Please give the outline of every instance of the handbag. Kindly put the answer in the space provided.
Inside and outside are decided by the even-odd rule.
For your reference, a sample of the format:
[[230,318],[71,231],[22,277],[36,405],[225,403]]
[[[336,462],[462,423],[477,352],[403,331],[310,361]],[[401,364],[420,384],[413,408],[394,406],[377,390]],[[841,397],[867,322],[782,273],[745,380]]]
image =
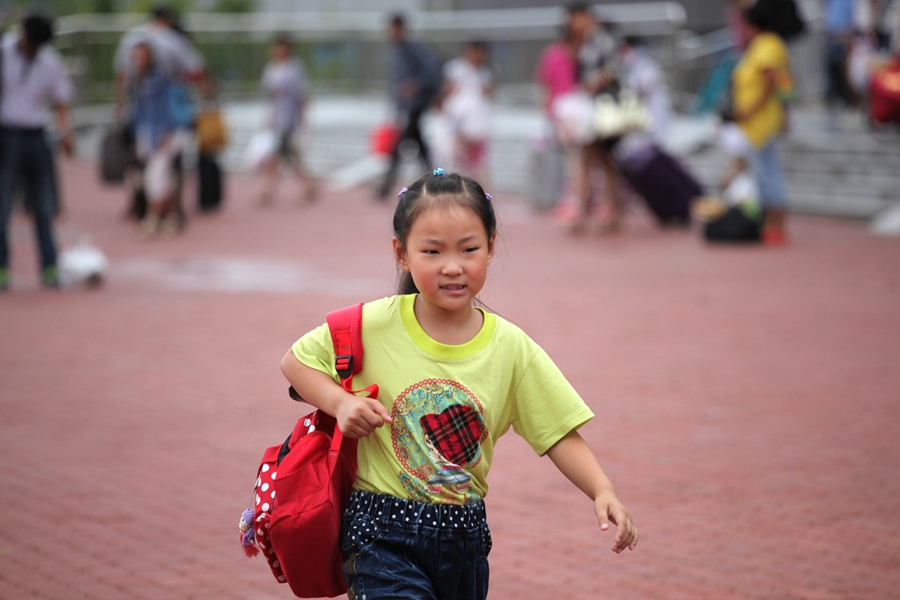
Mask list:
[[224,121],[218,108],[207,108],[202,110],[197,114],[196,121],[196,130],[199,152],[205,154],[213,154],[223,149],[227,143],[227,133]]
[[101,146],[100,167],[100,177],[103,182],[112,184],[124,182],[126,169],[129,164],[135,161],[134,150],[134,144],[131,143],[129,130],[127,124],[118,124],[111,128],[103,137]]
[[755,203],[743,203],[729,208],[719,217],[706,223],[704,230],[704,238],[710,242],[760,242],[763,222],[759,208]]
[[879,123],[888,123],[900,120],[900,59],[894,59],[874,74],[870,83],[870,94],[869,115],[872,121]]
[[388,156],[393,152],[399,140],[401,133],[395,124],[382,124],[375,128],[371,134],[370,146],[373,154],[381,156]]
[[[357,465],[357,439],[345,439],[333,417],[318,410],[299,419],[290,435],[283,444],[267,448],[261,461],[250,507],[242,515],[240,522],[242,547],[248,557],[263,553],[277,582],[288,584],[295,595],[301,598],[335,597],[347,592],[342,568],[343,556],[340,542],[341,520],[354,483]],[[330,313],[327,318],[336,357],[335,364],[343,389],[354,393],[366,391],[372,399],[378,397],[378,385],[372,385],[362,390],[352,390],[352,376],[362,370],[363,353],[361,331],[362,303]],[[294,400],[303,400],[291,387],[288,392]]]
[[617,95],[609,94],[602,94],[597,97],[594,103],[593,121],[594,133],[601,139],[617,138],[634,131],[639,131],[647,129],[651,122],[650,113],[635,91],[628,89],[622,89]]

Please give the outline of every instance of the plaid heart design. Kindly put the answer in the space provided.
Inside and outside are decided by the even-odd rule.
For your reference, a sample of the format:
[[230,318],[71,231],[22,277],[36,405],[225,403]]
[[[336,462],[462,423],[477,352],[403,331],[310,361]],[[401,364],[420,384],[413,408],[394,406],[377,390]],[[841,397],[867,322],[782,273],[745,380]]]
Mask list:
[[459,466],[467,466],[478,455],[480,444],[485,428],[482,418],[473,408],[464,404],[455,404],[445,409],[438,414],[432,413],[425,415],[419,421],[424,433],[429,439],[439,453],[447,460]]

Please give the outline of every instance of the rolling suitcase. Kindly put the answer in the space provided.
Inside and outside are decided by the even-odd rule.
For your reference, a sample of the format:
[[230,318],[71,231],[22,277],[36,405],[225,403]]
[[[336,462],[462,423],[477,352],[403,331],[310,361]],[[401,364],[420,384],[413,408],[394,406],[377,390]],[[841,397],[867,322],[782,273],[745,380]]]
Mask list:
[[220,207],[223,195],[222,174],[219,164],[214,156],[201,153],[198,157],[197,170],[198,168],[198,206],[200,211],[207,212],[216,210]]
[[645,142],[637,144],[620,144],[614,153],[617,164],[624,177],[634,190],[646,201],[648,206],[661,224],[688,224],[690,220],[690,204],[693,199],[704,194],[703,188],[691,174],[686,171],[682,165],[652,142]]
[[531,166],[530,173],[531,177],[530,194],[533,207],[539,210],[545,210],[553,208],[559,200],[565,184],[565,176],[566,158],[564,149],[557,145],[544,143],[533,149],[531,157]]

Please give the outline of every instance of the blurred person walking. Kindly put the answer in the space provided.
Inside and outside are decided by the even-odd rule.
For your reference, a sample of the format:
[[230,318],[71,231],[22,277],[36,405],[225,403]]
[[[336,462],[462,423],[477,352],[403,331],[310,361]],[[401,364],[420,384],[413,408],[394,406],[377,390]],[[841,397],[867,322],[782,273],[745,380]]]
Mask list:
[[623,39],[619,47],[619,54],[622,66],[621,82],[623,87],[635,91],[647,107],[652,119],[649,130],[656,142],[662,142],[667,132],[671,119],[672,110],[664,73],[660,64],[650,53],[640,38],[629,36]]
[[[122,37],[114,55],[113,66],[115,75],[116,112],[119,120],[126,123],[130,139],[135,140],[134,120],[136,108],[134,97],[130,95],[135,91],[134,80],[137,76],[133,50],[141,43],[148,47],[155,72],[167,80],[167,89],[170,96],[170,108],[177,129],[186,129],[192,125],[195,117],[186,86],[190,84],[198,87],[203,94],[210,97],[214,94],[214,87],[205,70],[205,60],[193,45],[188,35],[178,26],[175,13],[166,5],[160,4],[151,11],[149,21],[129,31]],[[146,214],[146,191],[143,187],[142,164],[138,164],[138,169],[129,178],[132,188],[132,201],[129,214],[141,221]],[[176,215],[167,226],[174,224],[178,230],[185,224],[185,217],[180,200],[181,145],[186,136],[180,136],[178,147],[174,148],[172,154],[176,176],[176,197],[171,209]]]
[[824,25],[826,36],[824,63],[826,79],[825,101],[829,116],[829,127],[836,132],[840,129],[838,109],[854,106],[858,100],[851,87],[847,75],[847,60],[852,41],[855,21],[855,0],[822,0],[825,12]]
[[568,97],[578,90],[577,63],[576,57],[581,42],[568,25],[563,25],[560,38],[542,50],[533,76],[543,89],[544,97],[543,106],[548,129],[534,150],[531,175],[531,197],[539,208],[549,208],[559,205],[572,209],[575,203],[563,201],[563,197],[575,200],[570,193],[571,183],[577,179],[579,145],[573,143],[561,116],[557,100]]
[[462,174],[485,181],[487,177],[487,149],[490,130],[491,96],[494,90],[493,73],[487,62],[487,46],[485,42],[471,41],[465,45],[462,56],[449,61],[443,68],[445,84],[445,94],[441,104],[442,111],[449,120],[454,139],[453,146],[454,150],[453,163]]
[[581,41],[567,24],[562,30],[561,38],[547,46],[541,53],[535,72],[535,78],[542,87],[544,92],[544,111],[549,121],[554,122],[553,104],[555,100],[575,90],[578,85],[578,75],[577,56]]
[[784,111],[780,87],[783,81],[790,79],[788,50],[780,36],[774,33],[771,13],[758,4],[743,12],[746,29],[751,41],[733,72],[733,117],[753,147],[750,157],[759,192],[759,200],[764,212],[763,242],[772,245],[783,245],[787,242],[786,231],[786,188],[776,140],[784,127]]
[[177,187],[175,164],[176,157],[180,151],[179,124],[172,104],[173,82],[160,68],[150,42],[140,42],[132,47],[132,71],[128,81],[128,94],[132,104],[132,118],[137,156],[144,167],[141,182],[148,204],[146,214],[140,223],[140,233],[145,237],[151,237],[158,233],[173,234],[179,230],[181,222],[175,198]]
[[45,126],[49,107],[55,111],[61,147],[70,156],[74,147],[70,126],[68,105],[73,93],[72,83],[59,54],[47,43],[53,38],[53,24],[49,17],[33,13],[24,18],[18,35],[5,37],[0,44],[0,290],[9,288],[9,243],[7,229],[15,193],[20,186],[24,189],[26,203],[31,209],[40,255],[41,282],[46,287],[58,287],[57,254],[52,225],[55,200],[52,150],[47,140]]
[[389,32],[390,45],[389,56],[389,63],[391,94],[397,114],[398,129],[402,132],[391,153],[389,166],[378,192],[379,199],[386,200],[396,179],[401,157],[400,152],[404,142],[409,140],[417,145],[420,159],[426,171],[430,170],[432,162],[428,146],[422,136],[420,121],[425,112],[439,96],[443,83],[440,60],[434,53],[422,44],[410,41],[407,37],[405,18],[401,15],[395,15],[390,19]]
[[[589,6],[580,2],[569,6],[569,17],[568,26],[580,41],[577,62],[578,81],[582,88],[593,97],[606,93],[618,93],[621,67],[616,40],[613,36],[593,14]],[[600,233],[618,232],[620,221],[619,191],[621,184],[612,156],[610,140],[597,139],[585,145],[581,150],[577,189],[580,202],[580,212],[572,224],[571,231],[576,234],[584,231],[593,208],[593,197],[591,182],[592,173],[598,166],[604,175],[608,208],[608,214],[605,220],[599,223],[597,228]]]
[[261,206],[268,206],[273,202],[280,179],[280,168],[282,163],[287,163],[302,183],[303,189],[302,200],[307,203],[314,202],[318,193],[318,186],[305,169],[301,150],[296,139],[302,125],[309,96],[308,84],[302,62],[293,56],[290,39],[281,35],[273,43],[270,51],[271,57],[263,72],[262,87],[269,100],[269,126],[275,135],[276,143],[275,153],[264,162],[262,186],[259,198]]

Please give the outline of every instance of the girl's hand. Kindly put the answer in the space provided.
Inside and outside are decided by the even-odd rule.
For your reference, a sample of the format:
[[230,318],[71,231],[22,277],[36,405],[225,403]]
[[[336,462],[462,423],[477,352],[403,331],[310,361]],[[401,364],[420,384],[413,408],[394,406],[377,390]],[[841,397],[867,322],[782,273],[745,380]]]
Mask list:
[[628,511],[613,492],[607,492],[597,496],[594,503],[594,509],[602,532],[609,529],[610,521],[617,526],[615,541],[612,550],[618,554],[627,548],[632,551],[636,546],[639,538],[637,530]]
[[335,416],[339,427],[345,436],[352,438],[363,438],[371,434],[376,428],[380,427],[386,422],[393,422],[386,407],[377,400],[364,397],[358,397],[348,393],[346,398],[338,405]]

